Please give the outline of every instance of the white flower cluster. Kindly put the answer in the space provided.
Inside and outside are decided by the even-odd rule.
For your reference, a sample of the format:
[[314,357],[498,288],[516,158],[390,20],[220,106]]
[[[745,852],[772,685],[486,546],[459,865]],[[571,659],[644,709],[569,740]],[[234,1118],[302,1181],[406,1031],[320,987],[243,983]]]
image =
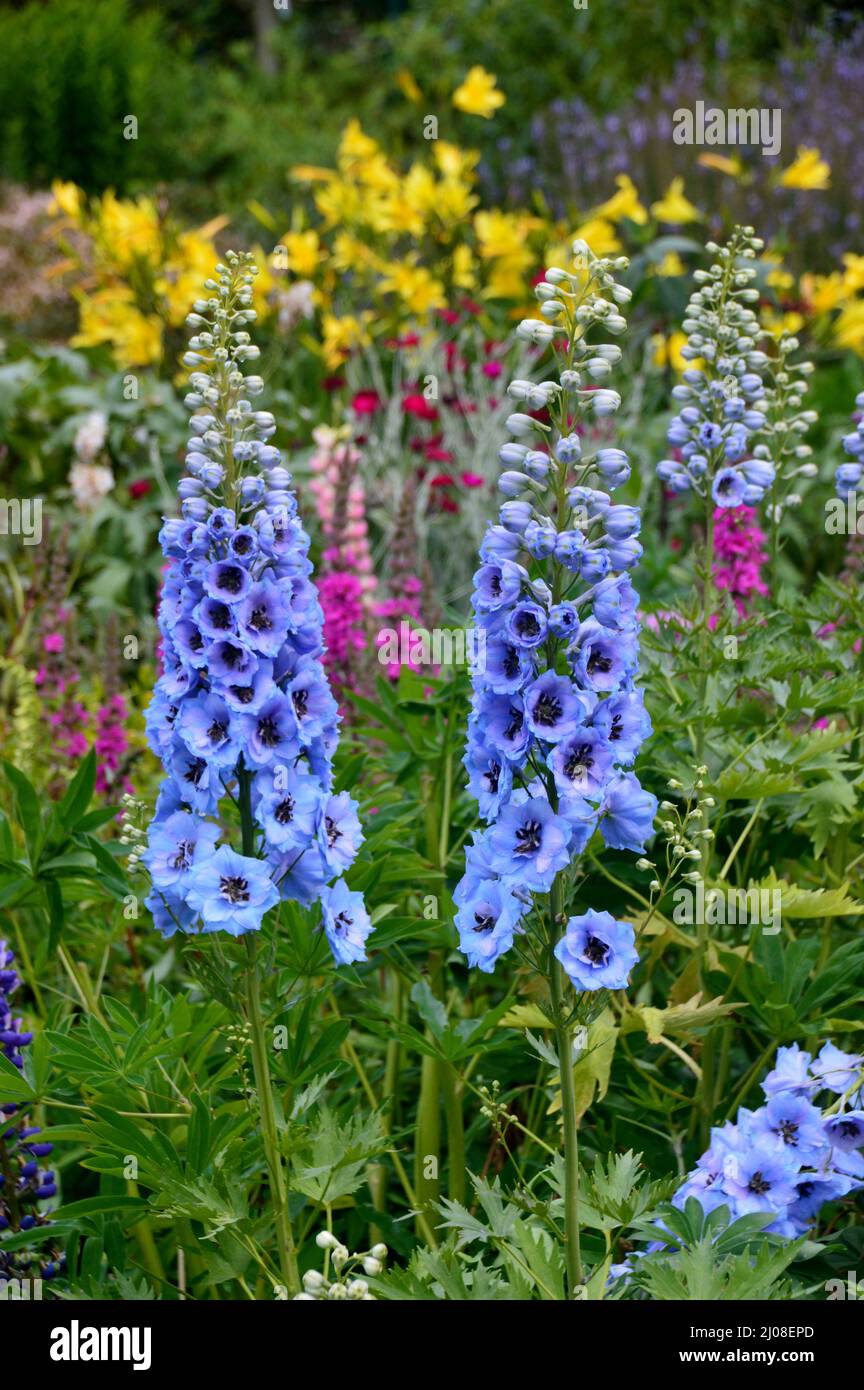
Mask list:
[[325,1252],[324,1271],[310,1270],[303,1275],[303,1292],[296,1295],[294,1301],[342,1300],[357,1301],[376,1301],[366,1280],[360,1276],[360,1271],[371,1278],[382,1274],[388,1251],[386,1245],[379,1243],[366,1252],[352,1253],[329,1231],[321,1231],[316,1238],[316,1246]]

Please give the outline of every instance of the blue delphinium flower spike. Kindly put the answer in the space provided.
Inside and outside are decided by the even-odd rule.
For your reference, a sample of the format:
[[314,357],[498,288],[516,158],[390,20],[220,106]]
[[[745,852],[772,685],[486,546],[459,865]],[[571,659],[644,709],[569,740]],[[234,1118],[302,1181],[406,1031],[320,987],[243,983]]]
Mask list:
[[716,259],[710,269],[693,274],[698,286],[689,301],[683,325],[689,339],[680,354],[689,364],[671,396],[681,406],[666,435],[678,457],[663,459],[657,466],[657,476],[676,493],[691,491],[722,508],[758,505],[774,483],[775,467],[752,442],[755,434],[765,426],[765,390],[762,374],[769,360],[756,346],[760,333],[758,319],[750,305],[759,299],[752,262],[763,244],[750,227],[736,227],[725,247],[709,241],[707,249]]
[[[609,492],[631,476],[626,453],[613,447],[586,452],[582,420],[610,415],[620,403],[617,393],[602,385],[622,355],[614,343],[588,341],[597,334],[617,335],[627,327],[620,310],[630,293],[612,277],[627,261],[597,259],[582,241],[574,246],[576,273],[552,267],[536,290],[543,318],[522,321],[517,336],[540,347],[554,345],[560,368],[558,379],[512,382],[507,391],[520,408],[506,423],[515,438],[501,447],[503,501],[497,522],[487,527],[473,589],[474,620],[485,636],[472,670],[473,694],[464,764],[486,828],[466,851],[466,871],[454,894],[460,943],[470,963],[487,972],[525,929],[535,894],[547,894],[585,848],[595,831],[611,846],[641,851],[652,829],[657,799],[642,789],[631,769],[637,750],[652,729],[638,685],[638,599],[628,575],[641,556],[639,509],[613,502]],[[568,921],[555,953],[578,991],[623,987],[636,956],[632,926],[590,911]]]
[[[192,410],[185,477],[180,480],[181,517],[165,520],[160,538],[168,563],[159,610],[163,667],[147,717],[148,739],[166,769],[143,858],[153,885],[147,904],[163,933],[224,930],[235,936],[260,929],[265,913],[282,898],[322,906],[322,922],[337,961],[362,959],[371,924],[358,894],[330,882],[349,869],[362,840],[356,805],[347,793],[333,794],[332,765],[340,720],[323,666],[322,613],[311,577],[308,540],[279,450],[269,443],[277,427],[271,413],[252,408],[264,382],[244,369],[259,356],[246,328],[257,317],[251,306],[254,263],[230,252],[187,321],[194,332],[184,361],[192,370],[187,404]],[[247,830],[241,840],[236,807]]]

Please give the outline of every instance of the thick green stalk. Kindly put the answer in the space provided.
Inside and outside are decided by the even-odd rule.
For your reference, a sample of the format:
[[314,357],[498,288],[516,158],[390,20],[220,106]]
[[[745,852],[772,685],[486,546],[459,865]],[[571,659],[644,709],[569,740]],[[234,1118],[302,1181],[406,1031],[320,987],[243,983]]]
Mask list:
[[568,1295],[574,1299],[584,1282],[580,1247],[578,1124],[573,1073],[572,1032],[567,1020],[563,996],[564,973],[553,952],[564,918],[563,885],[559,876],[553,884],[551,892],[552,917],[549,948],[549,981],[560,1073],[565,1169],[564,1205],[565,1209],[565,1248]]
[[[287,1186],[279,1140],[261,1001],[257,956],[257,938],[251,933],[245,936],[247,955],[246,986],[248,1019],[250,1025],[254,1073],[259,1106],[262,1140],[270,1179],[281,1274],[289,1295],[293,1296],[302,1291],[288,1204]],[[255,834],[251,806],[251,783],[248,773],[241,768],[239,775],[239,798],[243,854],[253,857]]]

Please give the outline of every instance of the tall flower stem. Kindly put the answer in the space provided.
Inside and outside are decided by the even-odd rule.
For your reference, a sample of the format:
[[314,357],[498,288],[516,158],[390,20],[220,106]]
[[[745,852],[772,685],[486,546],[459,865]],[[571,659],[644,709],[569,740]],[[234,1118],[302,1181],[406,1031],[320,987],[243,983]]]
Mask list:
[[568,1294],[572,1299],[583,1283],[579,1214],[579,1180],[578,1125],[573,1074],[572,1035],[563,998],[564,972],[553,953],[560,930],[565,921],[563,884],[559,876],[552,885],[549,966],[550,995],[559,1061],[564,1141],[565,1175],[564,1201],[565,1211],[565,1247]]
[[[288,1206],[287,1186],[279,1140],[261,1001],[258,961],[258,942],[255,934],[247,933],[245,939],[247,954],[246,988],[247,1008],[251,1034],[254,1073],[259,1106],[262,1138],[270,1179],[281,1274],[290,1298],[302,1291],[293,1233]],[[255,834],[251,805],[251,783],[248,773],[244,771],[240,773],[239,807],[240,811],[243,855],[254,856]]]

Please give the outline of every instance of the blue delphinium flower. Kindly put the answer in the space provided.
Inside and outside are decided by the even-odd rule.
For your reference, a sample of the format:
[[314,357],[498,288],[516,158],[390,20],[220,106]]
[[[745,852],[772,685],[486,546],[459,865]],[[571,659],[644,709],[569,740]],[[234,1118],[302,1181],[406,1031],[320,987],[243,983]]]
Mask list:
[[843,437],[843,448],[851,461],[840,464],[835,472],[835,486],[838,497],[845,499],[859,490],[864,476],[864,391],[857,395],[855,402],[858,414],[855,430]]
[[[361,959],[370,920],[346,888],[328,890],[327,883],[350,868],[362,839],[355,803],[346,792],[333,796],[332,763],[340,720],[322,663],[322,612],[310,577],[309,544],[279,451],[269,441],[276,430],[273,416],[252,406],[264,382],[244,369],[259,356],[246,330],[256,317],[251,305],[254,264],[231,252],[188,319],[194,332],[184,361],[193,370],[187,404],[192,411],[179,519],[165,519],[160,538],[168,563],[159,611],[163,667],[146,720],[148,738],[166,773],[142,859],[154,885],[146,903],[163,933],[225,930],[235,936],[260,929],[264,914],[282,898],[324,907],[324,927],[337,960]],[[351,903],[351,929],[335,927],[334,902]],[[235,805],[244,829],[242,854],[237,841]]]
[[627,985],[630,971],[639,958],[634,945],[634,931],[631,924],[616,921],[609,912],[598,912],[589,909],[586,913],[568,918],[564,935],[555,948],[555,953],[575,988],[582,990],[621,989]]
[[[688,1197],[695,1196],[707,1211],[726,1204],[733,1219],[756,1211],[773,1215],[767,1230],[791,1238],[803,1234],[822,1206],[864,1186],[864,1113],[846,1104],[857,1096],[864,1080],[864,1057],[845,1053],[827,1042],[816,1059],[796,1045],[779,1048],[774,1067],[761,1083],[767,1102],[755,1111],[740,1109],[735,1123],[712,1130],[711,1143],[672,1200],[682,1208]],[[827,1097],[825,1111],[816,1102],[820,1094]]]
[[[630,293],[613,278],[627,261],[600,260],[578,242],[575,272],[551,267],[536,292],[544,319],[522,321],[516,336],[541,346],[553,345],[560,369],[555,380],[512,382],[507,391],[518,407],[507,423],[515,438],[501,447],[503,503],[497,521],[486,528],[472,596],[475,623],[485,632],[484,659],[472,668],[472,701],[464,763],[485,826],[466,852],[466,871],[454,894],[460,944],[470,963],[487,972],[529,926],[535,895],[555,893],[596,830],[609,846],[642,849],[658,803],[629,770],[651,727],[636,680],[638,672],[638,599],[628,575],[641,557],[639,509],[612,501],[608,489],[627,482],[631,471],[624,451],[608,447],[590,454],[585,446],[585,422],[612,413],[621,401],[615,392],[599,386],[622,356],[616,344],[591,339],[622,333],[627,325],[620,311]],[[585,944],[590,964],[564,949],[588,914],[570,918],[559,957],[577,989],[622,988],[636,957],[632,929],[609,918],[608,941]]]
[[[52,1152],[53,1144],[40,1137],[41,1129],[30,1124],[14,1102],[0,1106],[0,1280],[38,1278],[50,1280],[63,1270],[66,1257],[45,1247],[41,1235],[38,1242],[43,1246],[38,1254],[32,1249],[5,1250],[1,1234],[40,1230],[51,1223],[38,1204],[57,1195],[55,1174],[40,1163]],[[14,964],[14,955],[4,940],[0,939],[0,1052],[15,1068],[23,1069],[23,1051],[32,1043],[33,1034],[22,1029],[22,1020],[13,1013],[12,997],[20,983]]]
[[716,259],[710,270],[694,272],[698,285],[689,302],[683,325],[689,339],[680,352],[689,364],[671,395],[681,408],[672,421],[667,436],[678,457],[661,460],[656,475],[677,494],[692,491],[724,508],[758,504],[774,484],[775,469],[770,459],[754,456],[754,436],[765,426],[763,370],[768,364],[767,356],[756,348],[760,332],[757,316],[749,306],[759,299],[752,262],[763,244],[750,227],[737,227],[725,247],[708,242],[708,250]]

